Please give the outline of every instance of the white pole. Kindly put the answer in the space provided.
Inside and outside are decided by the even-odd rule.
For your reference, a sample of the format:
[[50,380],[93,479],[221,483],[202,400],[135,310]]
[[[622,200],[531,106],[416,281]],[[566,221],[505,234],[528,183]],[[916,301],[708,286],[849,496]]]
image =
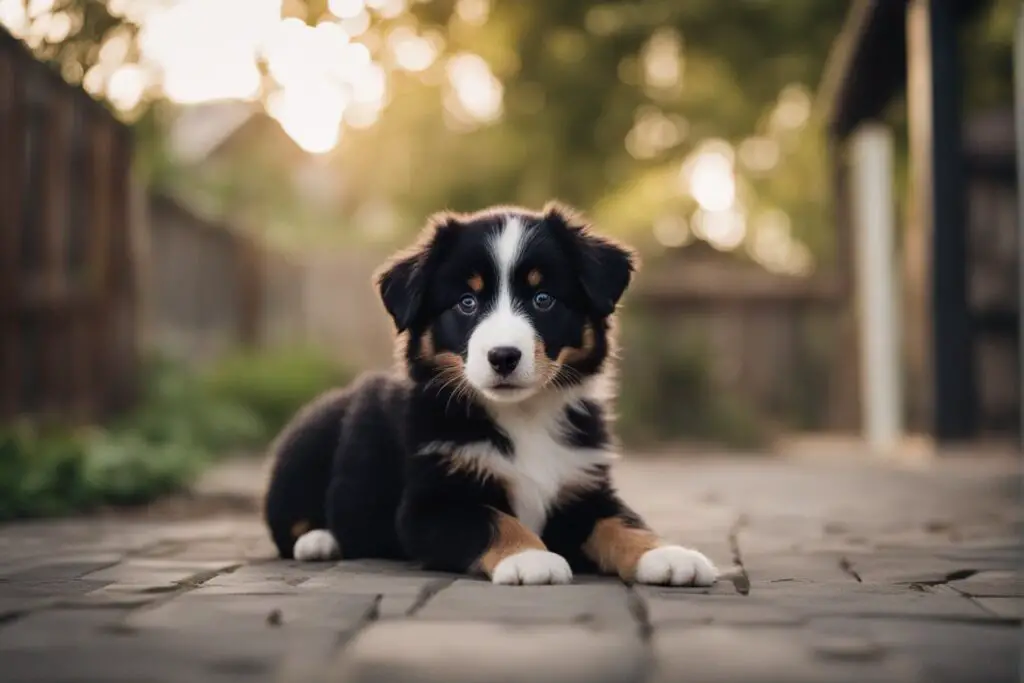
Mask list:
[[893,137],[888,127],[875,123],[862,125],[851,137],[851,179],[853,226],[856,249],[856,282],[859,311],[861,386],[864,438],[874,452],[888,452],[897,447],[902,435],[902,369],[900,355],[900,338],[897,314],[897,296],[894,245],[893,156]]

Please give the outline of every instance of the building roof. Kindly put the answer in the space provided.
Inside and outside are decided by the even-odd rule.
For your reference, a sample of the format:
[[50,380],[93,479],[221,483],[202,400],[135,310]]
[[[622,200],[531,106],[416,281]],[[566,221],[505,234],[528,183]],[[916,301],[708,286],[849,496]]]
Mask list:
[[[909,0],[853,0],[845,22],[831,50],[820,86],[817,105],[821,109],[832,135],[841,138],[846,136],[861,122],[880,115],[891,100],[905,88],[907,71],[906,48],[906,17]],[[989,4],[989,0],[951,0],[957,22],[966,21]]]
[[261,112],[255,103],[239,101],[218,101],[183,107],[172,124],[169,133],[169,142],[176,157],[183,161],[192,163],[204,160],[222,145],[246,123]]

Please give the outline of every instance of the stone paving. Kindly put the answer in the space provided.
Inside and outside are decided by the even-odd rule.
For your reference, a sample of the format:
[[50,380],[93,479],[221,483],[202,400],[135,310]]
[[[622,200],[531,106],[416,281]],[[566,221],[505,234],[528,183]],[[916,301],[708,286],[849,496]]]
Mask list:
[[[1019,680],[1022,605],[1019,479],[1013,459],[960,458],[911,471],[877,463],[723,457],[679,460],[628,460],[617,468],[623,495],[670,539],[698,546],[722,566],[741,563],[751,587],[744,596],[729,582],[705,590],[625,586],[610,579],[583,579],[564,587],[499,587],[471,578],[423,572],[391,562],[304,564],[274,560],[255,513],[232,512],[176,521],[125,516],[27,523],[0,527],[0,680],[5,683],[75,681],[110,683],[249,681],[500,682],[758,682],[997,682]],[[243,466],[227,478],[244,489],[259,485],[255,470]]]

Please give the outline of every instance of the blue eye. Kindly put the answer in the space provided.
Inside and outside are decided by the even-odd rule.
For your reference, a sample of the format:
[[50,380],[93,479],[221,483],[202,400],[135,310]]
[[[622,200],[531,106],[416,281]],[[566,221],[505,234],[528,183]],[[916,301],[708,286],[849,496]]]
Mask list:
[[536,309],[540,311],[546,311],[551,309],[555,301],[552,296],[545,292],[537,292],[533,298],[533,303]]
[[460,299],[457,305],[458,310],[465,315],[471,315],[475,313],[478,305],[476,297],[470,294],[464,294]]

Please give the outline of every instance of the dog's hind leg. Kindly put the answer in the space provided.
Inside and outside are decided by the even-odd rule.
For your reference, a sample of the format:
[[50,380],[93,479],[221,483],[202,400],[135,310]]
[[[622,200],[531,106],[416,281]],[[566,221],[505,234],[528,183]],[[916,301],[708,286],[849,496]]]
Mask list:
[[338,445],[342,420],[349,398],[345,392],[335,391],[321,396],[302,409],[282,432],[271,448],[272,468],[264,501],[264,518],[280,558],[305,560],[330,559],[339,556],[338,546],[326,528],[326,494],[331,475],[332,461]]

